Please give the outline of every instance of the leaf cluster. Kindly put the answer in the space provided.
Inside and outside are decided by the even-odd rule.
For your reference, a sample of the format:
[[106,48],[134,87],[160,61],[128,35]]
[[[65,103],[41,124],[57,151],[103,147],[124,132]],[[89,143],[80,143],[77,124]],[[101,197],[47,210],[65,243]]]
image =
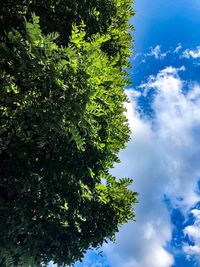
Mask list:
[[[129,139],[130,132],[125,115],[124,103],[127,99],[123,89],[128,81],[122,68],[127,65],[127,57],[129,53],[130,37],[127,31],[128,24],[127,20],[132,12],[130,8],[130,1],[68,1],[56,0],[46,1],[26,0],[13,2],[9,0],[7,4],[2,6],[1,22],[4,29],[1,33],[0,56],[0,186],[0,265],[4,267],[19,266],[45,266],[51,260],[61,266],[73,263],[81,259],[89,247],[97,247],[109,239],[113,239],[121,224],[134,218],[133,204],[137,202],[135,193],[128,188],[131,182],[129,178],[118,180],[108,172],[119,160],[117,155]],[[107,19],[103,20],[104,12],[109,12]],[[43,7],[46,12],[40,12],[38,7]]]

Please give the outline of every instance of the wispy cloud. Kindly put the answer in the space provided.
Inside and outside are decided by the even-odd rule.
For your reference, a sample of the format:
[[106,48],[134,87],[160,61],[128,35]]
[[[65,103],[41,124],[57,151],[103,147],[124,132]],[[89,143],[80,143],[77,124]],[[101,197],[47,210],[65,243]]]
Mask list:
[[161,46],[159,45],[154,46],[156,47],[150,47],[148,52],[144,53],[137,53],[134,57],[134,59],[141,57],[141,58],[150,57],[154,57],[156,59],[162,59],[167,56],[167,55],[169,51],[164,52],[161,50]]
[[193,50],[187,49],[183,52],[182,57],[189,58],[187,59],[191,58],[195,59],[200,58],[200,46],[198,46]]
[[150,57],[154,57],[156,59],[162,59],[166,57],[167,55],[172,54],[179,54],[182,48],[182,44],[179,43],[173,50],[173,48],[166,51],[164,51],[161,49],[161,45],[157,45],[154,47],[150,47],[148,52],[144,53],[138,53],[134,56],[134,60],[135,59],[139,57],[143,58]]
[[[170,55],[175,57],[177,56],[181,59],[196,59],[200,58],[200,46],[198,46],[194,49],[190,49],[188,48],[184,50],[184,49],[181,43],[180,43],[174,48],[172,48],[168,50],[164,51],[161,49],[161,45],[157,45],[154,47],[150,47],[148,52],[142,53],[137,53],[134,57],[134,59],[140,58],[144,60],[143,61],[148,57],[152,57],[156,59],[163,59]],[[198,64],[196,63],[194,62],[194,64]],[[142,60],[141,61],[142,63]]]
[[156,45],[153,49],[153,47],[150,48],[150,52],[145,55],[152,56],[153,56],[157,59],[161,59],[164,58],[167,54],[167,52],[163,52],[161,51],[161,47],[160,45]]
[[187,244],[186,243],[183,247],[183,250],[186,254],[188,259],[190,259],[192,257],[196,257],[197,260],[200,265],[200,210],[196,209],[194,209],[190,212],[193,214],[195,220],[193,224],[186,227],[185,226],[184,232],[194,244],[193,245]]
[[177,53],[175,54],[179,53],[182,48],[182,44],[178,44],[177,46],[173,51],[173,53]]

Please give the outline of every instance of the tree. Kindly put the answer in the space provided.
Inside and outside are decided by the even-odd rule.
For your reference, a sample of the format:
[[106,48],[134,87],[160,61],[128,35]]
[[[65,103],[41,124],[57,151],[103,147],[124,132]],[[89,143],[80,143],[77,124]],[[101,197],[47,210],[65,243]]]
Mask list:
[[121,224],[134,218],[133,204],[137,202],[135,193],[128,188],[131,182],[129,178],[117,179],[108,172],[119,160],[117,156],[120,149],[124,148],[130,134],[123,104],[127,99],[122,88],[129,82],[124,68],[128,66],[127,58],[129,54],[131,37],[128,31],[128,20],[132,14],[131,1],[125,0],[96,1],[32,0],[17,1],[10,0],[1,7],[0,82],[1,86],[0,97],[0,257],[0,265],[4,267],[19,266],[46,266],[50,259],[60,266],[73,263],[81,259],[89,247],[97,247],[109,239],[113,239]]

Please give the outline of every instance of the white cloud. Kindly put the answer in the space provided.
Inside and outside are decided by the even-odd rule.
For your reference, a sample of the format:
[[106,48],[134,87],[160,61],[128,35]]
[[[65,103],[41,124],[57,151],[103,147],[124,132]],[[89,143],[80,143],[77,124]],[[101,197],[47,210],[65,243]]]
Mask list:
[[200,96],[200,85],[198,84],[194,84],[193,86],[193,90],[189,91],[188,94],[188,98],[193,101],[197,101],[196,100],[198,101]]
[[[200,200],[196,192],[196,183],[200,175],[200,167],[199,163],[200,155],[199,137],[200,131],[200,102],[199,85],[189,85],[180,79],[179,74],[180,71],[185,71],[184,67],[177,68],[167,67],[156,75],[149,78],[146,84],[141,85],[147,91],[154,90],[156,95],[152,105],[156,118],[152,121],[140,116],[137,111],[137,94],[130,90],[126,92],[131,100],[131,103],[127,104],[127,113],[132,131],[133,131],[132,138],[125,150],[120,153],[121,164],[117,165],[113,172],[117,177],[126,176],[134,178],[133,190],[140,192],[139,203],[136,207],[137,222],[125,225],[119,232],[116,245],[109,244],[104,246],[104,250],[112,267],[171,267],[174,261],[173,257],[166,249],[166,245],[171,239],[172,226],[170,220],[168,211],[163,201],[164,194],[168,195],[174,204],[182,208],[183,212],[187,213],[190,207]],[[183,93],[182,88],[187,85],[191,88],[188,93]],[[178,197],[182,198],[182,201],[176,199]],[[190,249],[185,247],[185,251]]]
[[[140,58],[141,63],[146,63],[146,58],[150,57],[154,57],[156,59],[163,59],[170,55],[174,57],[178,56],[179,54],[179,58],[196,58],[200,57],[200,46],[198,46],[195,50],[185,49],[182,53],[183,47],[181,43],[179,43],[175,48],[171,48],[168,50],[164,51],[161,49],[161,45],[157,45],[154,47],[150,47],[148,52],[142,53],[136,53],[133,58],[134,60],[138,58]],[[197,61],[193,63],[196,65],[198,65]]]
[[[200,174],[200,169],[198,162],[200,155],[198,136],[200,129],[200,87],[197,83],[189,90],[188,94],[185,94],[181,91],[186,84],[182,81],[178,75],[178,71],[183,71],[186,69],[183,66],[179,68],[168,67],[158,73],[156,77],[151,76],[147,83],[141,86],[147,90],[156,90],[157,94],[152,106],[156,117],[154,124],[155,127],[153,132],[156,136],[158,144],[158,148],[162,146],[163,159],[167,165],[166,171],[172,173],[174,178],[170,179],[178,194],[183,195],[184,191],[183,190],[185,183],[185,193],[184,197],[187,205],[191,205],[199,199],[195,193],[194,188],[196,179],[195,181],[193,177],[192,184],[188,176],[192,176],[198,178]],[[190,195],[188,193],[189,186],[192,186]],[[170,178],[172,175],[167,173]],[[166,182],[169,183],[169,178]]]
[[180,44],[179,43],[175,49],[174,49],[173,53],[177,53],[175,54],[179,53],[182,48],[182,45]]
[[151,49],[150,53],[145,54],[149,56],[153,56],[157,59],[160,59],[165,57],[167,54],[167,52],[163,53],[162,54],[161,47],[160,45],[156,45],[153,49],[153,47],[149,48]]
[[[184,49],[181,43],[179,43],[175,48],[171,48],[168,50],[163,51],[160,45],[156,45],[155,47],[150,47],[148,52],[142,53],[136,53],[134,57],[133,58],[134,60],[138,58],[140,58],[140,62],[142,63],[146,63],[146,58],[150,57],[154,57],[156,59],[166,59],[168,55],[169,56],[173,56],[174,59],[179,57],[179,59],[185,59],[183,58],[192,59],[196,59],[200,58],[200,46],[198,46],[194,49],[188,49],[188,48],[184,50]],[[195,66],[199,66],[200,64],[200,63],[196,61],[192,63]]]
[[200,210],[194,209],[190,212],[194,215],[195,221],[193,225],[188,225],[190,226],[185,227],[184,232],[190,239],[190,240],[194,242],[194,245],[185,244],[183,248],[183,249],[186,254],[188,259],[189,259],[193,256],[195,256],[200,265]]
[[189,58],[187,59],[191,58],[196,59],[196,58],[200,58],[200,46],[197,46],[196,49],[193,50],[187,49],[183,52],[182,57]]

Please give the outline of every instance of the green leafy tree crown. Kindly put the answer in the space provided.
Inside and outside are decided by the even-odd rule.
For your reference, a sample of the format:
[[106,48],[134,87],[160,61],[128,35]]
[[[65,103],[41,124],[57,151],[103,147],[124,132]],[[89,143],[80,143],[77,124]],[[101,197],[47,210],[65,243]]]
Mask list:
[[128,66],[127,58],[130,53],[130,35],[128,31],[128,20],[132,14],[130,1],[121,0],[99,1],[48,1],[9,1],[1,8],[0,55],[0,201],[0,267],[29,266],[46,266],[50,260],[61,266],[72,264],[81,259],[89,247],[97,247],[109,239],[114,240],[115,234],[123,223],[134,218],[133,204],[137,202],[135,193],[130,190],[131,179],[124,178],[118,180],[108,172],[119,161],[117,154],[129,139],[130,132],[125,115],[124,103],[127,99],[123,89],[128,82],[127,76],[123,68]]

